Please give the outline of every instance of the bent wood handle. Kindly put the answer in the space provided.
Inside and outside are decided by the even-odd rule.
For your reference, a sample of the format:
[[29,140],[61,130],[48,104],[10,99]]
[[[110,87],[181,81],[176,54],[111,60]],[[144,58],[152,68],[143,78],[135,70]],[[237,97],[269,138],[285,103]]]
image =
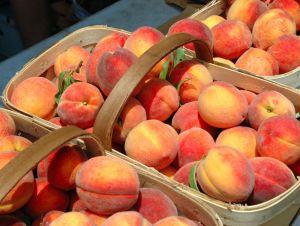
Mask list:
[[197,58],[211,63],[213,58],[211,49],[206,42],[186,33],[178,33],[167,37],[157,44],[153,46],[142,55],[126,72],[113,89],[98,112],[94,126],[94,132],[100,139],[103,144],[103,148],[106,150],[112,150],[112,134],[115,123],[128,99],[133,91],[142,80],[160,60],[179,47],[188,43],[194,43],[196,55]]
[[42,160],[52,152],[64,144],[74,139],[82,139],[86,146],[88,156],[91,157],[100,155],[104,155],[102,145],[98,137],[74,126],[67,126],[61,128],[46,135],[40,138],[31,145],[25,150],[21,152],[13,159],[4,166],[0,171],[0,200],[2,200],[13,187],[32,169],[36,166],[38,162]]

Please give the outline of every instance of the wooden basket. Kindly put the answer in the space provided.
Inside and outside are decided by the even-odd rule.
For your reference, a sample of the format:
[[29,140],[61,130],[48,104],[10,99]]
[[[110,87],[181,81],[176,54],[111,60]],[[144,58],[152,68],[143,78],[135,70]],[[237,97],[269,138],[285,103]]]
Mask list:
[[[13,187],[25,174],[36,166],[38,162],[42,160],[54,150],[66,143],[74,140],[85,149],[89,157],[104,155],[106,154],[103,150],[101,141],[94,134],[90,134],[83,130],[73,126],[67,126],[51,132],[49,129],[45,128],[34,122],[31,118],[9,110],[2,109],[12,116],[17,126],[18,134],[28,138],[34,142],[30,147],[23,151],[3,168],[0,171],[0,200],[2,200],[5,196]],[[203,202],[197,202],[179,190],[174,184],[167,182],[166,183],[159,177],[153,176],[148,172],[134,163],[127,162],[138,172],[141,187],[146,187],[159,189],[172,199],[176,206],[180,214],[185,216],[197,222],[201,222],[207,226],[221,226],[223,225],[219,217],[214,210],[209,207]]]

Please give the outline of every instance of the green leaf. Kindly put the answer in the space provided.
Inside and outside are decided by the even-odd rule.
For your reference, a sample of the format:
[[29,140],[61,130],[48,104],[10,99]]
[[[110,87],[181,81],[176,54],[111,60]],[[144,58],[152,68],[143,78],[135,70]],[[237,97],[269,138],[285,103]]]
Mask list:
[[184,60],[185,60],[185,52],[183,48],[178,48],[177,50],[176,48],[175,54],[173,53],[174,54],[173,59],[173,68],[176,67],[177,64]]
[[160,73],[159,78],[163,80],[166,80],[168,74],[170,62],[168,59],[166,62],[165,61],[162,67],[162,71]]
[[196,177],[196,170],[197,164],[194,164],[191,168],[189,176],[189,183],[190,187],[196,190],[197,191],[201,191],[198,188]]

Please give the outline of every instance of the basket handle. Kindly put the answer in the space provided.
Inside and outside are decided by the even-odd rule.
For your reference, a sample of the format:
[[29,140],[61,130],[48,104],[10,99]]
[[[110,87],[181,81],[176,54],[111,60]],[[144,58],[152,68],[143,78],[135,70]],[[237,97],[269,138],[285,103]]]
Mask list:
[[7,194],[18,182],[22,178],[33,168],[37,165],[36,164],[50,154],[50,153],[64,144],[74,139],[82,139],[86,145],[87,153],[89,157],[101,155],[104,155],[103,148],[101,148],[102,145],[98,137],[74,126],[67,126],[61,128],[46,135],[42,137],[29,146],[27,149],[21,152],[13,159],[4,166],[0,171],[0,200],[2,200]]
[[94,133],[99,137],[103,144],[103,148],[106,150],[112,150],[112,134],[115,123],[128,99],[135,88],[157,63],[170,53],[182,45],[193,42],[195,46],[196,58],[212,63],[213,58],[211,49],[206,42],[191,35],[184,33],[177,33],[168,37],[167,37],[160,42],[149,49],[141,56],[138,59],[126,72],[119,81],[108,96],[101,108],[96,118],[94,126]]

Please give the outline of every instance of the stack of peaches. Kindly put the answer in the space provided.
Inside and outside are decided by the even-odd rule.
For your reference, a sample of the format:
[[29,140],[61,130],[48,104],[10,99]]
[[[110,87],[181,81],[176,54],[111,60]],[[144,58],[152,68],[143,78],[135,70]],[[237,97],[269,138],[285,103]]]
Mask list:
[[[24,226],[28,225],[37,226],[123,226],[165,226],[170,225],[177,226],[192,226],[203,225],[199,222],[194,221],[182,215],[175,204],[169,196],[156,188],[143,187],[136,170],[126,162],[117,158],[104,156],[95,157],[88,159],[86,154],[77,144],[69,143],[52,152],[46,159],[39,162],[36,168],[28,172],[0,202],[0,225],[7,226]],[[14,120],[7,112],[0,109],[0,169],[16,157],[30,145],[30,141],[17,131]]]

